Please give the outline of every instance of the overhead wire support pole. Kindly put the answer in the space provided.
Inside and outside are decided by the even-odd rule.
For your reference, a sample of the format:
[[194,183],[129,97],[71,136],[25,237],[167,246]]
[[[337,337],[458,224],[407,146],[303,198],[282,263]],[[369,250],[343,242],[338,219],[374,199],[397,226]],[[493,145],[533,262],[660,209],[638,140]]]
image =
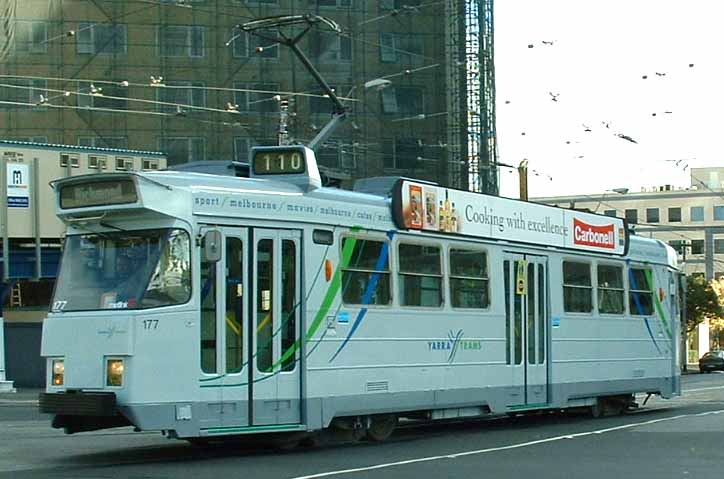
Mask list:
[[[264,39],[289,47],[295,55],[319,84],[324,92],[332,102],[334,107],[331,121],[306,145],[315,152],[333,132],[347,119],[347,109],[333,90],[297,45],[300,39],[316,24],[322,22],[335,32],[340,33],[341,29],[334,21],[317,15],[306,14],[304,15],[286,15],[261,18],[236,26],[241,30],[258,36]],[[278,30],[282,26],[307,25],[299,34],[292,36],[287,36]],[[270,35],[264,30],[277,29],[277,35]]]

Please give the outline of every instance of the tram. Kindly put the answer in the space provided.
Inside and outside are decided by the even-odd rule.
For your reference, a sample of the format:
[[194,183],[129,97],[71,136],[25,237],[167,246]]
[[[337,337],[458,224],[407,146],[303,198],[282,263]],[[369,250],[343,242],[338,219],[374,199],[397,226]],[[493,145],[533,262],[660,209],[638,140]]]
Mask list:
[[[105,173],[60,179],[52,184],[57,197],[57,214],[67,227],[63,256],[51,310],[43,325],[42,354],[47,360],[47,389],[40,397],[40,410],[54,415],[52,425],[69,433],[125,426],[192,441],[250,434],[347,431],[357,438],[386,439],[400,418],[435,420],[587,407],[595,415],[633,408],[636,394],[645,393],[671,398],[680,394],[680,275],[674,251],[664,243],[630,234],[624,219],[451,189],[421,181],[398,178],[387,195],[322,187],[314,153],[305,146],[254,147],[248,178],[179,171]],[[365,189],[380,191],[379,184],[369,180]]]

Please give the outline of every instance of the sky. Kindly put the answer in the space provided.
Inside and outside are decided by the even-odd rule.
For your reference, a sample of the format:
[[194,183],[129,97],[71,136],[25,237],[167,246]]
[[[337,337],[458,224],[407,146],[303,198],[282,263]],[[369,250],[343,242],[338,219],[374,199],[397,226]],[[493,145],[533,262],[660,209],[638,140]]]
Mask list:
[[[530,198],[574,194],[602,194],[609,190],[627,187],[631,192],[660,185],[689,186],[691,167],[724,166],[724,120],[724,26],[724,0],[546,0],[499,0],[494,3],[496,106],[499,162],[517,166],[524,159],[528,159]],[[509,168],[500,168],[500,195],[518,198],[518,172]]]

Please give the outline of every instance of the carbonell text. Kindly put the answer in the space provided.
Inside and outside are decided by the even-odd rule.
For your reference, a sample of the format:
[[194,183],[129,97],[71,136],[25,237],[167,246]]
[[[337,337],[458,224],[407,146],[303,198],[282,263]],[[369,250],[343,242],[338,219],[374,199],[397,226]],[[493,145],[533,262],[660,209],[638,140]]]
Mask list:
[[577,219],[574,219],[574,244],[602,248],[615,249],[614,224],[600,226],[590,225]]

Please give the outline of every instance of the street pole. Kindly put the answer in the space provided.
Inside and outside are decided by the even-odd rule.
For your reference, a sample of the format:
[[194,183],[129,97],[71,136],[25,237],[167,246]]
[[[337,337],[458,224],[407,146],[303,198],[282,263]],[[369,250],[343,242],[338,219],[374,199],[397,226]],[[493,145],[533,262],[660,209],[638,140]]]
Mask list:
[[[0,303],[0,393],[12,393],[16,392],[14,386],[13,381],[6,380],[5,365],[4,335],[4,322],[2,316],[2,306]],[[0,294],[0,298],[5,295]]]

